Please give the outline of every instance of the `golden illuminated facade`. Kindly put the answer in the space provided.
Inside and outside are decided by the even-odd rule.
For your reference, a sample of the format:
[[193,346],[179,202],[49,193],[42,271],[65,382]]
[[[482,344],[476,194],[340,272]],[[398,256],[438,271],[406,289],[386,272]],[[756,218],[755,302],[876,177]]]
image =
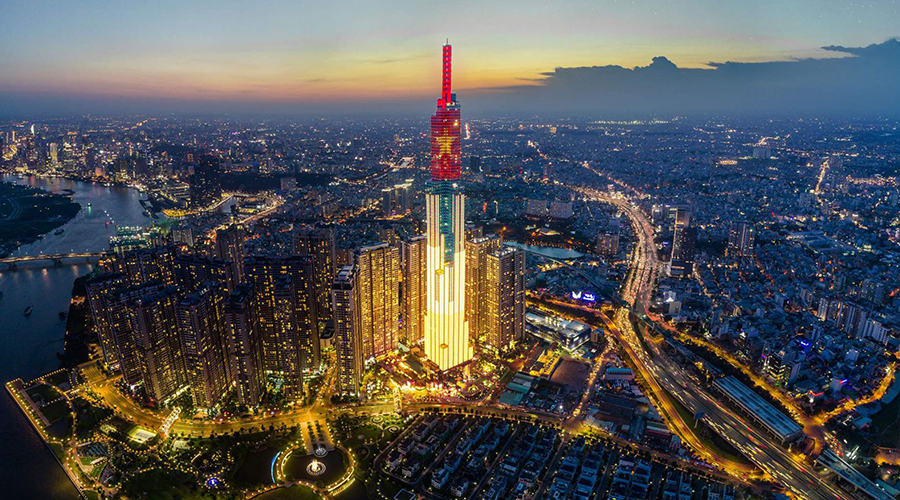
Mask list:
[[482,293],[484,300],[483,330],[486,344],[497,350],[504,350],[523,337],[524,329],[525,296],[524,275],[524,253],[511,247],[504,247],[486,256],[485,265],[485,274]]
[[466,241],[466,320],[469,325],[469,331],[472,339],[480,342],[484,340],[485,328],[487,321],[487,256],[500,249],[503,241],[496,235],[489,235],[485,237],[476,237]]
[[431,120],[431,178],[426,196],[427,280],[427,307],[425,317],[425,354],[442,371],[464,364],[472,358],[472,348],[469,342],[469,332],[466,320],[465,293],[466,276],[464,203],[465,199],[460,182],[461,161],[460,107],[451,89],[451,48],[449,44],[443,46],[443,65],[442,96],[437,102],[437,109]]
[[357,266],[344,266],[338,270],[331,288],[334,318],[334,343],[336,358],[336,364],[335,393],[341,396],[360,398],[362,394],[362,381],[364,362],[360,332],[359,301],[357,282],[359,275]]
[[404,340],[408,343],[415,344],[424,341],[424,330],[427,294],[427,274],[426,269],[427,241],[426,236],[422,235],[406,240],[402,242],[402,281],[403,293],[402,316],[403,320],[402,327]]
[[362,351],[365,359],[382,356],[396,350],[399,345],[399,293],[400,257],[398,247],[386,244],[362,247],[357,255],[358,271],[357,285],[359,298],[360,334],[362,341]]

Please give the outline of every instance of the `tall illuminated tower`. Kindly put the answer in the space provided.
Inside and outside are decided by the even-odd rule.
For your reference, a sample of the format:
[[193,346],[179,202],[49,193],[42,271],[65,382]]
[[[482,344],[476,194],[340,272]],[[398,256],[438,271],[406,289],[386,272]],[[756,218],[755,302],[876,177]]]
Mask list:
[[427,307],[425,319],[425,354],[443,371],[467,362],[473,357],[469,341],[468,325],[465,319],[465,279],[464,197],[461,182],[460,107],[451,88],[451,70],[452,48],[447,43],[443,48],[442,93],[437,102],[437,109],[431,120],[431,177],[426,195],[427,254],[426,261],[427,283]]

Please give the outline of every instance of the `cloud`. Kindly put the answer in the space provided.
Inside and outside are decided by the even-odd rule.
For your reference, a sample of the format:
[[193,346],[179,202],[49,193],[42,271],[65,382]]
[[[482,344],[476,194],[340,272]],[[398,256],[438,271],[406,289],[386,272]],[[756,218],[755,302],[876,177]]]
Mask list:
[[882,43],[861,47],[826,46],[824,50],[846,55],[842,57],[765,62],[709,62],[709,69],[679,68],[666,57],[655,57],[648,66],[629,68],[619,66],[561,67],[546,73],[538,84],[504,87],[502,91],[468,97],[469,107],[491,112],[573,116],[704,114],[757,115],[877,116],[900,116],[900,39],[891,39]]

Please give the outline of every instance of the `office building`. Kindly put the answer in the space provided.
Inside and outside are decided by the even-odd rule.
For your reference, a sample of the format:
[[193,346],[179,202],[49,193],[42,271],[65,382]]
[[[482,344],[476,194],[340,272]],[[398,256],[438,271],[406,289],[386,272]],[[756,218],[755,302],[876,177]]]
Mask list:
[[460,106],[452,90],[451,73],[452,48],[448,43],[443,48],[442,93],[437,102],[437,109],[431,120],[431,176],[426,196],[427,256],[427,307],[425,325],[425,354],[442,371],[468,362],[472,357],[472,348],[469,342],[468,326],[465,320],[465,292],[464,197],[461,181]]
[[669,274],[674,277],[688,277],[693,274],[693,270],[697,233],[696,228],[676,224],[673,240],[673,244],[672,255],[669,268]]

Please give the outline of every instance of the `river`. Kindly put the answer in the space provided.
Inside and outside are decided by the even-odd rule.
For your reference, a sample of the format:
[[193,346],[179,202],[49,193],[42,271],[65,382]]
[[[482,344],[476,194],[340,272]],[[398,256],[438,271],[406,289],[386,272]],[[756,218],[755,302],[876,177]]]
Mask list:
[[[57,353],[62,353],[64,344],[65,322],[59,319],[58,312],[68,310],[74,279],[93,270],[95,265],[87,263],[67,263],[62,265],[27,264],[11,271],[0,265],[0,290],[3,294],[0,304],[0,376],[3,382],[17,378],[29,380],[58,367]],[[48,233],[42,239],[18,249],[13,256],[107,250],[109,236],[115,234],[115,224],[132,226],[151,224],[138,201],[143,198],[139,191],[123,187],[112,187],[58,178],[43,178],[0,175],[0,181],[12,182],[57,192],[67,189],[74,191],[73,200],[83,206],[78,214],[63,227],[63,234]],[[37,498],[51,500],[70,500],[78,498],[77,492],[42,441],[4,389],[0,401],[0,480],[3,498]],[[25,317],[22,312],[29,306],[34,306],[32,315]]]

